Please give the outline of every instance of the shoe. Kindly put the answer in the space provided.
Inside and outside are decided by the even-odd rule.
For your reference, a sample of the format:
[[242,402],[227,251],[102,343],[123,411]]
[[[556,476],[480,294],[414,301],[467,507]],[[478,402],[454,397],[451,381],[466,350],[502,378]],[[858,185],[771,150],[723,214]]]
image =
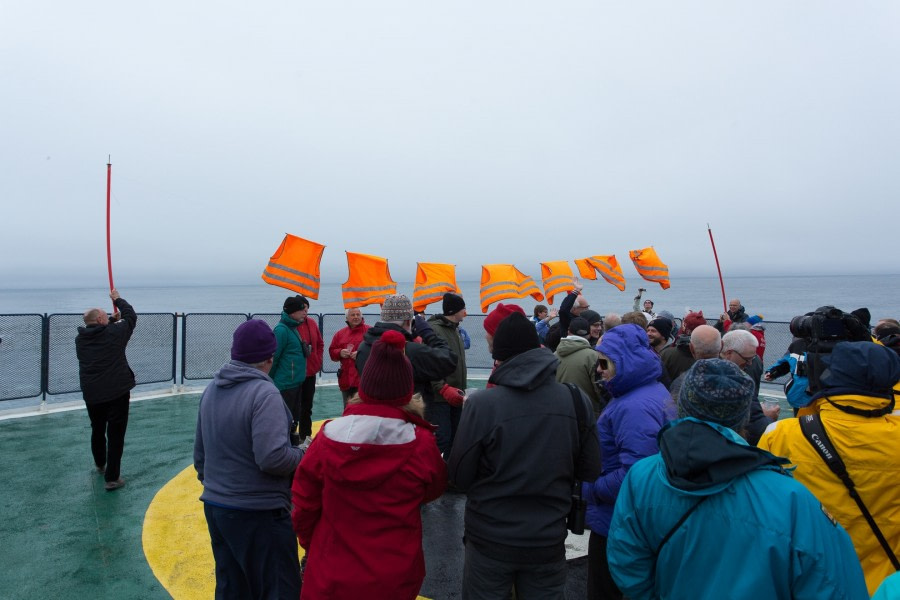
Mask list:
[[105,472],[106,467],[105,465],[103,466],[96,466],[95,469],[97,473],[104,474]]
[[112,491],[120,488],[125,485],[125,481],[121,477],[114,481],[106,481],[105,486],[106,491]]
[[308,435],[300,445],[299,447],[304,450],[308,449],[308,448],[312,441],[312,438]]

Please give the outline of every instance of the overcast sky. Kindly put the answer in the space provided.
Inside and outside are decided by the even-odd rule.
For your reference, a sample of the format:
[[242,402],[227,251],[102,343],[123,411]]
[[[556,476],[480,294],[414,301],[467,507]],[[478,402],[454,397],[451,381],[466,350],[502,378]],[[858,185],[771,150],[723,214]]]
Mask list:
[[60,2],[5,2],[0,10],[0,187],[0,287],[106,286],[106,161],[112,155],[112,260],[117,284],[215,283],[254,284],[286,231],[324,244],[323,280],[346,279],[345,250],[388,257],[394,280],[412,281],[417,261],[456,263],[459,280],[479,278],[481,263],[511,263],[538,279],[540,261],[569,260],[597,254],[616,254],[629,281],[638,280],[627,251],[653,245],[674,276],[716,275],[706,224],[712,227],[725,277],[760,274],[898,272],[900,207],[900,3],[828,1],[687,2],[379,1],[309,2]]

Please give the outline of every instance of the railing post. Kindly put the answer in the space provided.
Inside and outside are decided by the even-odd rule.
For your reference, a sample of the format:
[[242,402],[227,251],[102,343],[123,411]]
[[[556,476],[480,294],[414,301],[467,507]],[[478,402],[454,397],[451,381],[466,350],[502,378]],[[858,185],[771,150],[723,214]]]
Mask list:
[[49,386],[49,319],[50,318],[45,312],[42,317],[41,350],[41,380],[40,384],[42,396],[40,410],[44,410],[46,406],[46,398]]

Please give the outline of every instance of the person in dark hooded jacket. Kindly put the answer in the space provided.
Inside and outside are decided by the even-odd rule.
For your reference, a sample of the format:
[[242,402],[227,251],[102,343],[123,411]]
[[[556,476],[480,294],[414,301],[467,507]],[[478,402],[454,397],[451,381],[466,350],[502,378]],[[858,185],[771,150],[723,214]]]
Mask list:
[[832,520],[812,494],[782,467],[789,461],[747,444],[738,433],[746,424],[754,391],[753,382],[734,363],[720,359],[698,360],[686,374],[679,398],[680,419],[667,424],[659,434],[660,453],[637,462],[627,474],[617,500],[607,548],[610,569],[618,586],[631,599],[672,598],[753,600],[758,599],[864,599],[868,596],[860,567],[846,531]]
[[130,390],[136,386],[135,376],[127,361],[126,348],[137,322],[137,316],[131,305],[120,296],[114,288],[109,294],[121,317],[111,323],[106,311],[96,308],[84,312],[84,327],[79,327],[76,339],[76,353],[79,363],[79,376],[81,389],[91,424],[91,450],[97,470],[104,474],[106,491],[112,491],[125,485],[120,472],[129,412]]
[[623,479],[633,463],[657,452],[656,435],[665,423],[665,404],[669,396],[667,389],[658,380],[662,372],[662,365],[658,355],[650,348],[646,332],[639,325],[623,324],[612,329],[604,335],[598,348],[600,354],[598,368],[612,399],[602,412],[597,423],[597,432],[601,447],[602,473],[596,480],[583,482],[583,496],[588,500],[587,523],[591,530],[588,558],[588,599],[621,597],[609,573],[606,562],[606,543],[615,502]]
[[555,374],[558,360],[548,349],[541,347],[535,328],[523,313],[513,311],[500,322],[489,342],[493,358],[499,362],[488,380],[495,386],[473,394],[467,398],[448,464],[450,481],[467,494],[465,514],[465,564],[463,574],[463,598],[508,598],[514,584],[517,598],[561,598],[566,579],[565,541],[567,536],[566,517],[572,505],[571,495],[575,480],[593,480],[599,472],[599,451],[593,429],[591,403],[584,393],[556,382]]

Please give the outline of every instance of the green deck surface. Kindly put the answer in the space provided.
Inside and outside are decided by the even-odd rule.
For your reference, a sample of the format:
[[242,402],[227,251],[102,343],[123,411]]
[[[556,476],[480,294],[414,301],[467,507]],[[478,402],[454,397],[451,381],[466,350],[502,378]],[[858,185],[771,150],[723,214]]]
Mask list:
[[[0,597],[19,600],[63,598],[89,598],[127,600],[171,598],[150,570],[142,549],[142,529],[145,512],[159,489],[191,463],[199,393],[132,402],[121,472],[127,486],[114,492],[106,492],[102,475],[94,470],[90,449],[90,425],[85,409],[0,421],[0,447],[3,459],[4,481],[0,495],[3,518],[0,527]],[[316,391],[313,420],[337,416],[342,405],[338,387],[325,385]]]

